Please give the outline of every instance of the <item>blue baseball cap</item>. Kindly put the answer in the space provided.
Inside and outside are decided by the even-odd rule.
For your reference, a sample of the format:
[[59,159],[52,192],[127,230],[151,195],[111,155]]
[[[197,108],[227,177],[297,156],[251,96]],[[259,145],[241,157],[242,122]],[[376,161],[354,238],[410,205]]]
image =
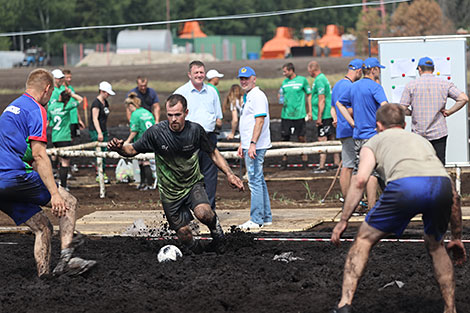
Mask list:
[[348,66],[349,69],[354,70],[361,69],[363,67],[363,63],[364,63],[362,59],[355,59],[351,60]]
[[428,57],[424,57],[420,59],[418,63],[418,66],[434,66],[434,63],[432,59]]
[[238,72],[238,78],[243,77],[247,78],[252,76],[256,76],[256,74],[254,70],[250,67],[249,66],[245,66],[241,68],[240,68]]
[[372,57],[364,60],[364,64],[363,67],[366,68],[372,68],[374,67],[385,68],[385,66],[381,65],[377,58]]

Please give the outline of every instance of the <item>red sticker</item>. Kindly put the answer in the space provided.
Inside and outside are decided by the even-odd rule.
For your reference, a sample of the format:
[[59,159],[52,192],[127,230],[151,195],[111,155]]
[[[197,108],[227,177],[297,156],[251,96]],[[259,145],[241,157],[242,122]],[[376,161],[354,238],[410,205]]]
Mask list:
[[446,78],[449,80],[452,78],[450,76]]
[[402,77],[405,77],[405,74],[403,72]]
[[450,57],[447,57],[448,62],[450,59]]

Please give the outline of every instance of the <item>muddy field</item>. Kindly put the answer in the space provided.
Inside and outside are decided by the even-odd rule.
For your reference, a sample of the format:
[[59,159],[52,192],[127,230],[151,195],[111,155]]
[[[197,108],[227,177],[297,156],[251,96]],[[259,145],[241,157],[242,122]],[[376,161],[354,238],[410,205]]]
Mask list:
[[[7,312],[241,312],[329,312],[339,299],[343,266],[349,243],[337,248],[325,242],[266,242],[254,241],[250,235],[239,233],[229,234],[228,251],[225,255],[205,254],[198,256],[184,256],[180,261],[169,263],[158,263],[156,253],[168,241],[154,241],[143,238],[89,238],[77,253],[81,257],[98,260],[98,265],[83,276],[74,278],[64,277],[41,280],[35,278],[34,264],[32,253],[33,237],[24,235],[0,235],[0,278],[3,284],[0,294],[0,312]],[[365,274],[360,283],[354,305],[355,312],[409,313],[438,313],[443,311],[443,305],[437,285],[433,277],[431,263],[422,244],[410,243],[381,243],[374,250]],[[456,294],[458,312],[470,312],[469,279],[469,266],[456,268],[457,289]],[[293,252],[294,256],[303,259],[287,263],[273,260],[274,256],[284,252]],[[385,284],[399,280],[405,284],[400,290],[396,285],[381,289]],[[54,261],[57,256],[58,241],[54,241],[55,252]]]

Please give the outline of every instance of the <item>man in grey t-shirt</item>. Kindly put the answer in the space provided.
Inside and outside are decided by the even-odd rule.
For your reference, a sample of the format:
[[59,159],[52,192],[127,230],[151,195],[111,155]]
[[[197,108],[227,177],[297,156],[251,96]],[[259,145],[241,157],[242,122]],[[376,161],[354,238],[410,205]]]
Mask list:
[[400,236],[412,218],[418,214],[422,214],[427,251],[431,255],[435,271],[436,279],[439,283],[445,305],[445,312],[455,312],[455,284],[452,263],[443,244],[443,237],[450,221],[451,225],[452,239],[446,248],[453,253],[456,264],[462,264],[466,259],[466,252],[461,240],[462,226],[460,200],[445,169],[437,157],[431,144],[419,135],[404,131],[404,110],[400,105],[389,103],[379,108],[376,115],[379,134],[371,138],[361,149],[359,169],[357,175],[353,177],[346,199],[340,221],[334,228],[331,241],[339,246],[341,234],[347,229],[348,221],[359,202],[372,170],[377,166],[377,171],[382,175],[387,184],[385,189],[379,200],[367,215],[348,254],[345,266],[341,300],[334,312],[351,312],[351,305],[358,282],[364,271],[371,248],[381,239],[391,233]]

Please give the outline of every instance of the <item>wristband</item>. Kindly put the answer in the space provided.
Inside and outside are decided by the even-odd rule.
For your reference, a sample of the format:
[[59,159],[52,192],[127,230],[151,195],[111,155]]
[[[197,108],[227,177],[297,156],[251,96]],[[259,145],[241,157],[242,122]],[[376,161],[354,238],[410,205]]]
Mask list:
[[255,141],[251,141],[250,144],[255,144],[256,146],[256,142]]

